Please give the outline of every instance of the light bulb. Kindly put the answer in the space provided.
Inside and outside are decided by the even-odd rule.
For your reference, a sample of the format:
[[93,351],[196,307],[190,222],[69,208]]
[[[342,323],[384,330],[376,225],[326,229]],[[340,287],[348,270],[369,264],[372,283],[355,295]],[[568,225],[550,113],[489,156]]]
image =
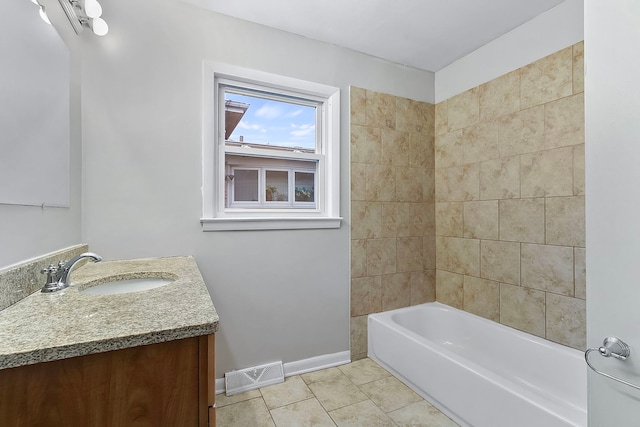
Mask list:
[[45,11],[44,6],[40,6],[39,10],[39,14],[42,20],[48,24],[51,25],[51,23]]
[[91,20],[91,26],[92,30],[95,34],[99,36],[103,36],[107,34],[108,32],[108,26],[106,22],[101,18],[96,18]]
[[102,8],[100,4],[97,0],[84,0],[84,12],[86,16],[90,18],[95,19],[100,17],[102,13]]

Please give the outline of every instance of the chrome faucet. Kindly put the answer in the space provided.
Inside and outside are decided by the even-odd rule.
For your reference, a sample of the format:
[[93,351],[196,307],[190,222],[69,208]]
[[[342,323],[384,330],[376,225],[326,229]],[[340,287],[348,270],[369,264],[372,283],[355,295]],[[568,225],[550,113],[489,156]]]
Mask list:
[[78,262],[84,259],[90,259],[94,262],[98,262],[102,260],[102,257],[94,253],[86,252],[75,257],[68,261],[60,261],[57,267],[52,265],[40,271],[43,274],[47,273],[47,282],[40,291],[45,293],[58,291],[67,288],[69,285],[71,272]]

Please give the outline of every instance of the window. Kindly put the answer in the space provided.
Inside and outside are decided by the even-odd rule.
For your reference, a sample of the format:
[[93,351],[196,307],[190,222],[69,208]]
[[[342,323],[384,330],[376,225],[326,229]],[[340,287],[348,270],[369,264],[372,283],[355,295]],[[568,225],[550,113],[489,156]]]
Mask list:
[[340,227],[339,206],[339,90],[332,87],[221,64],[205,63],[204,81],[205,85],[203,144],[203,216],[201,220],[204,231],[250,229],[335,228]]

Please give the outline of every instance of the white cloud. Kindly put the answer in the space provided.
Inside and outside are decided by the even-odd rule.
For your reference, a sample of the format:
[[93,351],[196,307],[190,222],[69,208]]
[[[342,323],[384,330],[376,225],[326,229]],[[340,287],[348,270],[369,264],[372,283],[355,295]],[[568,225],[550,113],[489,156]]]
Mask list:
[[295,117],[303,113],[303,110],[299,109],[294,111],[293,111],[285,115],[287,116],[284,117],[290,118]]
[[308,124],[304,124],[299,127],[299,130],[295,130],[290,132],[291,135],[296,137],[300,137],[309,135],[314,133],[315,129],[315,125]]
[[264,105],[256,111],[255,115],[262,118],[274,120],[282,116],[282,110],[276,106],[270,105]]
[[238,125],[239,127],[248,130],[258,130],[262,132],[266,132],[266,130],[261,126],[257,124],[251,124],[248,122],[241,120],[239,124]]

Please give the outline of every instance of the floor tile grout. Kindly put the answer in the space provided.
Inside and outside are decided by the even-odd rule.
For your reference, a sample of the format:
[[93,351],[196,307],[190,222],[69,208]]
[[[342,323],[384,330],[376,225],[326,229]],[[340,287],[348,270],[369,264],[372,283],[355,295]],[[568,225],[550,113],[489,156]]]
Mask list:
[[[366,358],[348,364],[286,378],[285,382],[257,389],[258,393],[249,391],[246,399],[224,404],[225,397],[220,398],[222,406],[218,406],[217,413],[218,427],[238,427],[247,425],[279,427],[278,420],[289,426],[319,425],[336,426],[344,425],[383,426],[435,425],[449,427],[458,426],[456,424],[392,375],[370,359]],[[425,420],[434,419],[426,424],[416,420]],[[380,382],[381,389],[374,386],[374,382]],[[307,407],[307,411],[295,410],[300,407]],[[339,399],[335,408],[331,407],[337,403],[332,398]],[[331,393],[327,397],[323,393]],[[364,407],[369,408],[362,413]],[[257,400],[261,402],[248,403]],[[339,372],[329,371],[334,369]]]

